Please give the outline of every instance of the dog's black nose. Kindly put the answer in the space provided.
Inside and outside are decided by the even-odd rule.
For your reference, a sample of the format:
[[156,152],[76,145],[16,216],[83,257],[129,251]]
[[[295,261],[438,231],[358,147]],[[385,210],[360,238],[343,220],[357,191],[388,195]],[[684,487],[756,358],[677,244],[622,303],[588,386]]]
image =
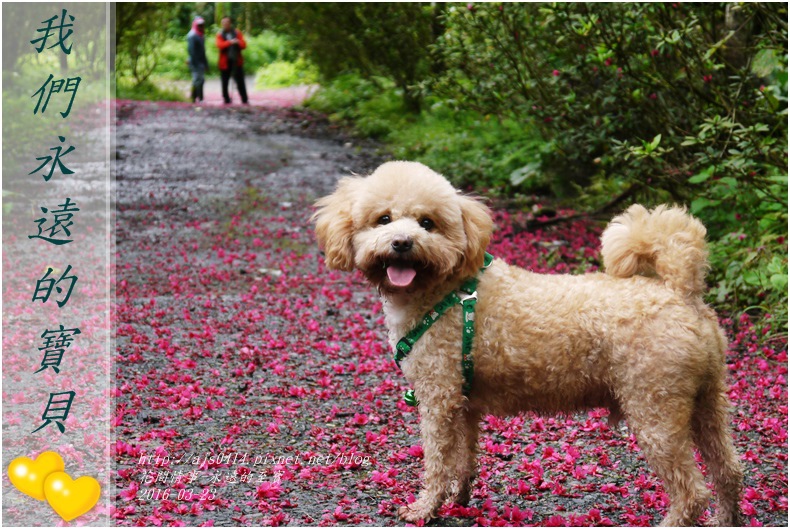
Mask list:
[[406,236],[397,236],[392,240],[391,245],[395,252],[402,253],[409,251],[413,247],[413,242],[411,238]]

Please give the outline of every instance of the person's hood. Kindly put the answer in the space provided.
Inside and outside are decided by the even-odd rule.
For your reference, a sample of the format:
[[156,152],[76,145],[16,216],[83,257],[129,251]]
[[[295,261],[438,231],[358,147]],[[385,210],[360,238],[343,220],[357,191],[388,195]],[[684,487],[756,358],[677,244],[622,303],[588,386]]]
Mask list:
[[193,21],[191,30],[191,34],[193,32],[197,34],[202,37],[204,37],[204,30],[199,29],[199,25],[205,25],[205,20],[201,17],[197,16]]

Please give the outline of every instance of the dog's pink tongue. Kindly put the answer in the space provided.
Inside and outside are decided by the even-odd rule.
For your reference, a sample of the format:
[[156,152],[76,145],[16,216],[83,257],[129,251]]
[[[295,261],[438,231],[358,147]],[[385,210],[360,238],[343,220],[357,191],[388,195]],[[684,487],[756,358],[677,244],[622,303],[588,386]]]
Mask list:
[[387,267],[387,274],[390,282],[394,285],[400,287],[405,287],[410,285],[416,275],[414,268],[406,266],[391,265]]

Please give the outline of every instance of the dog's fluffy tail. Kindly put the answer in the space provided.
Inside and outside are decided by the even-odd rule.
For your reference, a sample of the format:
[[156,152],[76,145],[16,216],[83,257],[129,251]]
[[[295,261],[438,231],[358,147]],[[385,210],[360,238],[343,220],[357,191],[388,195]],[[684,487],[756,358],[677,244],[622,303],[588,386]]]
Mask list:
[[640,205],[634,205],[612,220],[601,236],[603,261],[607,274],[617,277],[626,278],[635,275],[657,275],[670,287],[687,295],[699,295],[705,290],[705,277],[709,267],[705,240],[706,230],[700,221],[688,214],[685,208],[662,205],[650,211]]

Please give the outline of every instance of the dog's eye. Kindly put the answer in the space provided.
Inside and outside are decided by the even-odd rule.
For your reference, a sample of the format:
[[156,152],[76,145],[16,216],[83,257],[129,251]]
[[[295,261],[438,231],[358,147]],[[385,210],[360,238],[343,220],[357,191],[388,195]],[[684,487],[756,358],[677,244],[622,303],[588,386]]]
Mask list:
[[429,231],[434,228],[435,224],[434,223],[431,219],[427,218],[422,218],[419,223],[421,227],[428,231]]
[[385,225],[390,223],[391,219],[389,215],[382,215],[376,222],[380,225]]

